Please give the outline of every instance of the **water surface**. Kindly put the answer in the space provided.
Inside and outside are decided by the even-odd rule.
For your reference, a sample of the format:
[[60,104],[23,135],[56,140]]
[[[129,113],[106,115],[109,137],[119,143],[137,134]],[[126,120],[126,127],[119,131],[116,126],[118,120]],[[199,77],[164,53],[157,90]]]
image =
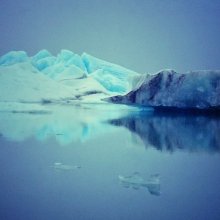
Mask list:
[[[0,114],[0,174],[1,178],[0,185],[0,219],[37,219],[41,220],[48,219],[127,219],[170,219],[201,219],[219,219],[220,190],[219,192],[220,170],[220,118],[212,116],[190,115],[167,115],[157,114],[150,111],[140,111],[123,108],[114,108],[107,106],[71,106],[63,107],[53,110],[51,114],[24,114],[5,112]],[[123,187],[120,183],[118,175],[126,176],[131,175],[135,172],[139,172],[144,179],[148,179],[150,175],[160,174],[161,195],[153,195],[144,187],[137,189]],[[73,167],[78,166],[82,168],[74,169],[54,169],[54,163],[61,163]]]

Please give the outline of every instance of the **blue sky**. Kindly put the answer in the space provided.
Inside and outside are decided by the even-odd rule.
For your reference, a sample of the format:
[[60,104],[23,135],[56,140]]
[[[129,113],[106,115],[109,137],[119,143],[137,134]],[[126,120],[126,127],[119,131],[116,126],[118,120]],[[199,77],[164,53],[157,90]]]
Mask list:
[[1,0],[0,7],[0,40],[1,44],[0,51],[0,55],[12,50],[26,50],[30,56],[34,54],[41,49],[47,49],[55,55],[62,49],[68,49],[80,54],[84,51],[98,57],[124,66],[142,73],[149,72],[155,72],[164,68],[171,68],[181,72],[182,71],[204,69],[220,69],[220,0],[118,0],[38,0]]

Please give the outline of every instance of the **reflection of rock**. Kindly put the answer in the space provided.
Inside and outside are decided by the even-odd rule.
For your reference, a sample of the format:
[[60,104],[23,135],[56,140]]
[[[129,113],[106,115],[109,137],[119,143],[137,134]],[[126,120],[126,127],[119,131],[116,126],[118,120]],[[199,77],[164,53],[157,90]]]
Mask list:
[[190,115],[186,116],[182,115],[171,116],[167,115],[158,115],[156,113],[150,116],[139,116],[127,117],[110,121],[111,124],[118,126],[123,126],[128,128],[132,132],[137,134],[141,138],[145,145],[147,147],[151,146],[159,150],[164,150],[172,152],[177,149],[181,149],[189,151],[204,151],[213,152],[220,151],[220,118],[216,117],[206,116],[200,116]]
[[144,180],[141,175],[137,172],[135,172],[135,173],[129,176],[125,176],[119,175],[119,178],[118,176],[121,185],[126,188],[128,188],[130,187],[136,190],[137,190],[142,187],[143,187],[147,188],[150,193],[154,195],[160,195],[160,179],[158,174],[154,175],[150,175],[152,176],[147,180]]

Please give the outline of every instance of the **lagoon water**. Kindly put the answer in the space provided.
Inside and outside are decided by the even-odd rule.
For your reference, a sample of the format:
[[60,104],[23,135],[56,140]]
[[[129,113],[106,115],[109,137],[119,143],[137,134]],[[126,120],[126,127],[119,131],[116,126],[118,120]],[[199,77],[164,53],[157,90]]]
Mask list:
[[[37,114],[0,112],[0,220],[45,220],[50,219],[81,220],[115,220],[170,219],[186,220],[195,219],[204,220],[208,219],[217,220],[220,215],[220,192],[219,188],[220,180],[220,118],[216,116],[159,114],[146,110],[140,111],[124,107],[98,106],[85,105],[87,106],[69,106],[56,108],[49,114]],[[160,195],[151,194],[145,186],[138,189],[123,187],[119,180],[118,175],[129,176],[135,172],[139,172],[143,179],[148,179],[151,175],[160,174]],[[55,169],[54,163],[59,163],[78,168],[74,169]]]

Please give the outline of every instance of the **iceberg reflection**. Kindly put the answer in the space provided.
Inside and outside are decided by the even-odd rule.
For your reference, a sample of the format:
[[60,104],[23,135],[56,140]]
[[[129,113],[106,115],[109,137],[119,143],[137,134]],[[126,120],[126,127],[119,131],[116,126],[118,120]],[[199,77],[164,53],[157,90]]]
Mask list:
[[123,117],[134,111],[138,111],[138,109],[125,106],[120,106],[112,104],[85,104],[81,105],[60,106],[46,105],[46,110],[51,113],[43,114],[32,114],[33,111],[22,111],[18,112],[10,111],[0,112],[0,138],[5,138],[12,141],[22,141],[33,137],[40,141],[44,141],[51,138],[57,140],[62,145],[70,144],[74,141],[83,141],[88,140],[104,133],[110,132],[114,127],[106,121]]
[[144,144],[146,148],[150,147],[154,147],[158,150],[164,151],[168,151],[172,152],[178,149],[185,150],[191,152],[205,151],[208,152],[220,152],[220,117],[215,116],[193,115],[175,115],[173,116],[165,114],[153,113],[150,115],[146,115],[140,114],[132,115],[128,117],[124,117],[120,119],[110,120],[109,123],[116,126],[122,126],[128,128],[132,133],[136,134],[140,137]]
[[177,150],[192,152],[220,152],[220,116],[190,115],[177,114],[175,115],[160,114],[152,111],[141,111],[138,108],[112,104],[108,105],[103,104],[95,105],[87,104],[76,106],[48,106],[49,114],[38,114],[20,113],[4,112],[0,113],[0,138],[5,138],[11,141],[22,141],[30,138],[34,138],[40,141],[44,141],[50,139],[54,139],[62,145],[70,144],[75,141],[83,142],[108,133],[114,132],[116,127],[124,127],[129,130],[134,138],[132,140],[137,142],[140,146],[140,141],[146,148],[151,147],[158,149],[156,150],[173,152]]

